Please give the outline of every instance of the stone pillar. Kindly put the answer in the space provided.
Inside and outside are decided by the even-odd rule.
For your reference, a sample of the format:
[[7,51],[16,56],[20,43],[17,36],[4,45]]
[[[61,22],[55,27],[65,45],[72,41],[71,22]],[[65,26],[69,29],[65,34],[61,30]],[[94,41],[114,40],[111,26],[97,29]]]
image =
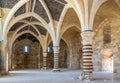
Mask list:
[[5,75],[8,74],[8,57],[7,53],[4,52],[6,52],[5,49],[3,49],[4,42],[2,40],[0,43],[0,73],[1,75]]
[[2,32],[3,34],[2,29],[2,19],[0,15],[0,41],[2,41],[2,34],[3,36]]
[[41,56],[40,58],[41,53],[40,55],[41,49],[40,45],[39,43],[38,52],[39,52],[38,55],[38,67],[40,70],[41,64],[40,60]]
[[4,60],[2,48],[2,40],[0,43],[0,71],[4,70],[4,62],[3,64]]
[[47,67],[47,52],[45,52],[47,51],[43,52],[43,69],[45,69],[46,71]]
[[53,46],[54,56],[54,67],[53,72],[56,72],[60,71],[58,63],[59,63],[59,46]]
[[8,64],[6,60],[8,59],[8,58],[5,52],[5,49],[3,49],[4,47],[3,48],[4,44],[3,38],[3,34],[2,30],[3,32],[2,25],[2,16],[1,12],[2,12],[0,7],[0,73],[1,75],[6,74],[8,74],[8,67],[7,69],[8,65]]
[[92,75],[93,69],[92,56],[93,53],[92,46],[94,33],[91,31],[85,31],[87,32],[83,32],[81,33],[82,39],[83,49],[82,50],[83,54],[82,55],[83,59],[82,57],[83,61],[83,71],[80,77],[81,80],[88,81],[93,80],[93,73]]

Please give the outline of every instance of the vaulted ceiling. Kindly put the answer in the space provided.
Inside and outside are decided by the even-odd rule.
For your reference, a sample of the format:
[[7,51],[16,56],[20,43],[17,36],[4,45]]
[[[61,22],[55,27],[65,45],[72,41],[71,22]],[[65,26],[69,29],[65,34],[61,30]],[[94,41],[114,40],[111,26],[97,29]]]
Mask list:
[[[27,13],[34,13],[44,21],[45,21],[46,24],[42,25],[43,22],[39,20],[33,16],[26,17],[18,21],[11,27],[9,31],[15,31],[22,26],[26,24],[28,25],[24,27],[16,33],[20,33],[24,31],[30,31],[39,36],[40,33],[42,36],[46,36],[48,32],[48,28],[51,28],[45,25],[49,25],[56,30],[55,27],[56,29],[57,22],[59,25],[59,21],[61,22],[61,26],[59,26],[63,28],[58,29],[64,31],[65,27],[73,23],[78,25],[80,27],[89,28],[89,26],[86,27],[86,25],[87,25],[91,25],[86,23],[90,23],[92,20],[90,19],[94,19],[94,26],[93,26],[95,30],[96,28],[103,20],[107,18],[111,19],[112,17],[117,18],[119,18],[120,14],[119,10],[120,10],[119,4],[120,4],[119,0],[83,0],[28,0],[28,2],[18,9],[13,16],[10,21],[12,21],[19,16],[23,15]],[[12,9],[20,0],[0,0],[0,6],[3,8],[7,8]],[[97,3],[99,5],[98,3],[103,4],[97,8],[99,9],[96,9],[97,13],[94,12]],[[64,9],[68,3],[70,7],[68,9],[64,10]],[[82,27],[82,23],[83,21],[85,25],[83,26]],[[93,12],[96,14],[94,18],[94,14],[90,12]],[[52,22],[54,26],[51,26]],[[67,11],[65,12],[63,14],[63,11]],[[63,16],[60,15],[64,14],[63,15]],[[63,20],[60,19],[63,18]],[[91,18],[90,16],[91,13]],[[51,32],[52,33],[55,31]],[[92,10],[93,7],[93,11]],[[80,13],[81,11],[81,15]],[[36,22],[38,23],[35,23]]]
[[[17,10],[17,11],[14,15],[14,17],[16,17],[29,12],[33,12],[37,14],[38,15],[48,23],[50,23],[50,20],[47,13],[46,12],[45,8],[44,6],[47,6],[48,9],[51,15],[53,20],[55,21],[59,21],[60,16],[65,5],[66,4],[68,3],[64,0],[44,0],[45,3],[43,4],[45,4],[43,7],[43,5],[40,0],[31,0],[25,4]],[[25,20],[27,22],[33,23],[31,22],[37,22],[41,23],[40,21],[32,16],[30,17],[25,18],[13,25],[10,29],[10,31],[14,31],[16,30],[21,26],[25,24]],[[21,1],[19,0],[1,0],[1,4],[2,2],[1,7],[4,8],[9,8],[9,9],[13,8],[18,1]],[[41,35],[45,35],[47,34],[47,30],[42,26],[36,24],[34,25]],[[29,25],[25,27],[18,32],[19,33],[26,30],[30,30],[31,31],[37,35],[38,35],[38,34],[32,26]]]
[[[101,5],[101,6],[98,10],[95,16],[94,25],[93,29],[96,30],[97,28],[101,23],[102,22],[106,19],[111,23],[114,22],[114,24],[116,24],[120,22],[119,18],[120,20],[120,8],[118,4],[117,6],[117,3],[113,0],[108,0],[108,1]],[[120,1],[120,0],[117,0],[119,1]]]

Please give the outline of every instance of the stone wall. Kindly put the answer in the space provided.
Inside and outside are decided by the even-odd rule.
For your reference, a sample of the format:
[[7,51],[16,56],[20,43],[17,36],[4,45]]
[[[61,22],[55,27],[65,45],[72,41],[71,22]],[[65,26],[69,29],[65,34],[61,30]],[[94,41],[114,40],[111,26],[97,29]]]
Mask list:
[[[120,37],[120,29],[119,27],[120,25],[115,26],[116,23],[111,23],[111,25],[112,26],[108,25],[101,27],[99,31],[95,33],[94,41],[93,50],[94,50],[93,59],[94,71],[104,71],[102,68],[102,66],[104,62],[104,60],[105,60],[103,56],[105,53],[105,51],[106,49],[110,50],[110,51],[106,51],[107,52],[106,55],[107,57],[111,51],[111,54],[112,57],[113,55],[113,72],[120,72],[120,65],[119,67],[120,63],[120,58],[119,54],[120,56],[120,50],[119,52],[120,48],[120,39],[119,41]],[[107,27],[109,26],[109,30],[111,31],[107,31],[105,34],[104,31],[105,33],[105,28]],[[110,63],[109,61],[108,63]]]
[[66,44],[62,39],[60,42],[60,47],[59,60],[59,67],[62,68],[67,68],[68,67],[68,63],[69,62],[68,58],[69,60],[68,55],[68,48]]
[[74,69],[80,69],[82,66],[82,50],[81,37],[79,32],[75,33],[77,32],[68,32],[70,31],[66,32],[63,36],[67,42],[67,43],[69,50],[69,56],[68,54],[69,60],[69,64],[68,62],[69,67],[67,68]]
[[[32,68],[38,68],[38,64],[42,55],[41,55],[40,51],[41,52],[40,50],[43,50],[39,48],[39,43],[37,42],[31,42],[33,41],[26,39],[24,39],[20,41],[16,41],[13,46],[12,58],[11,59],[12,63],[11,66],[12,64],[12,69],[17,69]],[[27,53],[24,52],[24,46],[27,45],[29,46],[29,52]]]

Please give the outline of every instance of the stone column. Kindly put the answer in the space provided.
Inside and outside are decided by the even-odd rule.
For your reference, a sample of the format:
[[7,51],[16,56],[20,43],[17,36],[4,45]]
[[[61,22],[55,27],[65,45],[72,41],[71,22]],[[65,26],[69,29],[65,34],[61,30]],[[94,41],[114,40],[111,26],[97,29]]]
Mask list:
[[43,69],[45,69],[46,71],[47,67],[47,52],[45,50],[43,53]]
[[2,41],[2,34],[3,36],[2,27],[2,19],[0,15],[0,41]]
[[58,59],[59,55],[59,46],[53,46],[54,56],[54,67],[53,72],[56,72],[60,71],[59,67],[59,63],[58,65],[59,61],[59,57]]
[[[5,62],[6,61],[5,58],[5,52],[3,50],[4,41],[2,39],[2,22],[1,11],[0,12],[0,74],[4,74],[2,73],[6,71],[6,67]],[[1,10],[1,7],[0,9]]]
[[80,77],[81,80],[88,81],[93,80],[93,73],[92,75],[93,69],[92,56],[93,53],[92,46],[94,33],[91,31],[85,31],[87,32],[82,32],[81,34],[82,38],[83,50],[82,48],[83,55],[82,53],[83,65],[83,71]]
[[0,43],[0,71],[4,70],[4,60],[2,47],[3,42],[1,40]]
[[8,74],[8,67],[7,69],[8,65],[7,60],[8,58],[5,52],[5,49],[3,49],[4,43],[3,38],[3,34],[2,30],[3,32],[2,27],[2,16],[1,12],[2,12],[0,7],[0,72],[1,76],[3,74]]
[[3,49],[4,42],[2,40],[0,43],[0,74],[3,75],[8,74],[8,56],[6,52],[6,49]]
[[40,58],[41,53],[40,55],[41,49],[40,45],[39,43],[38,52],[39,52],[38,55],[38,67],[40,70],[41,64],[40,60],[41,56]]

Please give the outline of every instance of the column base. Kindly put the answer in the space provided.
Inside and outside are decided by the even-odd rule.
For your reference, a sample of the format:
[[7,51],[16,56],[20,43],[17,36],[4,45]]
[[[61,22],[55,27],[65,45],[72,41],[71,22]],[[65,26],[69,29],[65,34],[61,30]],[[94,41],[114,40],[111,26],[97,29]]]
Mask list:
[[41,70],[47,70],[47,67],[42,67]]
[[0,70],[0,75],[3,76],[4,75],[8,75],[10,73],[8,71],[2,70],[1,72]]
[[43,67],[43,70],[47,70],[47,68],[45,67]]
[[88,74],[82,73],[78,78],[79,80],[86,81],[90,81],[94,80],[94,78],[93,73],[86,73]]
[[53,69],[52,72],[60,72],[60,69]]

